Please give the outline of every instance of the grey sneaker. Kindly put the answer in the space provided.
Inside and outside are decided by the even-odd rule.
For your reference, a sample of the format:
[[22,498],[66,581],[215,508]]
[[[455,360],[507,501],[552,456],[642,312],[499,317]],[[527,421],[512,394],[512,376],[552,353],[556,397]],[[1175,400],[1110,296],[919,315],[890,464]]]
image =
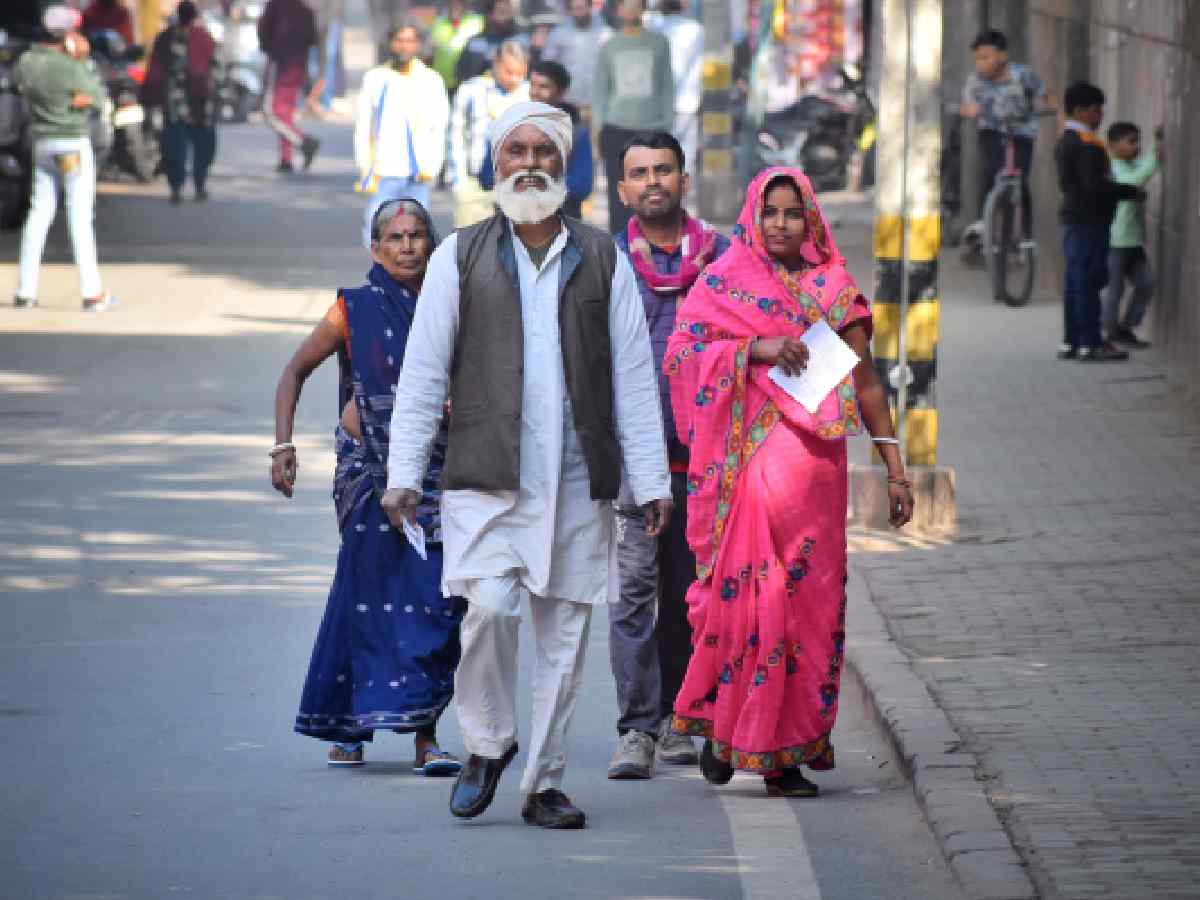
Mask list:
[[669,716],[663,720],[657,747],[658,757],[662,762],[677,765],[694,765],[698,763],[699,756],[691,737],[674,733],[671,729],[673,717]]
[[607,775],[609,779],[627,780],[632,779],[650,779],[652,772],[655,744],[651,736],[634,728],[619,737],[617,748],[610,762]]

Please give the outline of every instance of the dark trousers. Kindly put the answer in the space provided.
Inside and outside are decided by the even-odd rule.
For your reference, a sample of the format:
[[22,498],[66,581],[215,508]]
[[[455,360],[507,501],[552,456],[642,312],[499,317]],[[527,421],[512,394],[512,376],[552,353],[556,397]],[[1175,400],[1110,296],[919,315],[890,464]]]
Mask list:
[[[981,169],[980,198],[980,216],[982,217],[984,203],[993,186],[996,176],[1004,166],[1005,158],[1005,139],[1001,133],[993,130],[979,130],[978,135]],[[1030,237],[1032,233],[1032,198],[1029,184],[1034,146],[1034,140],[1018,136],[1014,138],[1014,149],[1015,163],[1022,173],[1022,212],[1024,237]]]
[[685,530],[687,497],[685,473],[672,473],[672,493],[675,506],[669,526],[657,539],[647,536],[640,508],[619,506],[617,515],[620,592],[618,602],[610,607],[610,653],[619,707],[618,731],[636,729],[657,736],[662,718],[671,713],[691,656],[692,634],[687,618],[686,593],[695,579],[695,559],[687,544]]
[[626,144],[639,132],[611,125],[605,125],[601,130],[599,138],[601,155],[603,159],[607,182],[610,233],[615,235],[625,229],[629,220],[632,216],[632,210],[621,202],[617,192],[617,184],[622,176],[620,165],[620,155]]
[[168,183],[173,192],[181,189],[186,180],[188,167],[189,145],[191,149],[191,170],[196,190],[204,190],[208,172],[215,157],[216,145],[216,130],[214,126],[199,126],[174,122],[165,124],[162,135],[162,148],[164,167]]
[[[1138,327],[1143,320],[1148,304],[1154,293],[1155,281],[1144,246],[1111,248],[1109,254],[1109,280],[1104,307],[1104,327],[1108,334],[1119,328],[1130,330]],[[1123,317],[1120,313],[1125,286],[1127,281],[1133,286],[1132,297]]]
[[1101,293],[1108,280],[1109,228],[1107,224],[1063,224],[1063,235],[1065,265],[1064,280],[1064,343],[1072,347],[1096,347],[1104,344],[1101,332]]

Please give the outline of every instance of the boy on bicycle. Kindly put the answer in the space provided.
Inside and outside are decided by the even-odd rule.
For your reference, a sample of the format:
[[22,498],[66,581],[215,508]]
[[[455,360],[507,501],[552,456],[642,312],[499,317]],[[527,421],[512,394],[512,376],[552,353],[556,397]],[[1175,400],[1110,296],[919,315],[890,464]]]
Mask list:
[[1097,131],[1103,119],[1105,96],[1101,89],[1089,82],[1077,82],[1068,87],[1064,95],[1065,126],[1054,152],[1062,195],[1059,220],[1062,224],[1065,262],[1064,285],[1064,339],[1058,358],[1094,362],[1124,361],[1130,355],[1104,339],[1101,330],[1101,292],[1108,280],[1110,230],[1119,200],[1139,200],[1145,195],[1141,188],[1113,181],[1107,147]]
[[[1137,349],[1147,348],[1149,344],[1138,337],[1134,329],[1140,325],[1154,290],[1154,278],[1145,248],[1145,203],[1132,200],[1124,200],[1118,203],[1110,232],[1109,281],[1104,303],[1104,324],[1106,335],[1111,342]],[[1141,188],[1156,174],[1163,157],[1161,127],[1155,134],[1154,153],[1141,154],[1140,128],[1131,122],[1116,122],[1108,130],[1108,142],[1112,160],[1112,177],[1116,182]],[[1132,296],[1123,318],[1120,311],[1126,280],[1133,286]]]
[[1022,175],[1022,201],[1025,238],[1031,237],[1032,205],[1029,180],[1034,144],[1038,129],[1038,112],[1055,108],[1040,78],[1029,66],[1008,61],[1006,35],[996,30],[985,30],[971,43],[976,71],[970,75],[964,87],[960,115],[977,120],[981,167],[980,212],[1005,158],[1005,127],[1009,129],[1014,140],[1015,162]]

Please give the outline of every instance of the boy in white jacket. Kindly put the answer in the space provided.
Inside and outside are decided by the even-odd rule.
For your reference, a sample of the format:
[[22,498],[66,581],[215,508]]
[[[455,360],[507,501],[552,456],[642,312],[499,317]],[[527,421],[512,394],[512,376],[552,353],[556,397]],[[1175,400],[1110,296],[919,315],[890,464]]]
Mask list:
[[424,38],[418,24],[406,21],[392,31],[389,40],[391,55],[388,61],[369,70],[364,77],[358,101],[354,142],[355,159],[360,175],[356,189],[370,195],[364,214],[363,242],[370,246],[370,223],[376,209],[386,201],[403,197],[412,198],[428,209],[430,201],[430,188],[443,167],[449,108],[447,94],[441,77],[418,58]]

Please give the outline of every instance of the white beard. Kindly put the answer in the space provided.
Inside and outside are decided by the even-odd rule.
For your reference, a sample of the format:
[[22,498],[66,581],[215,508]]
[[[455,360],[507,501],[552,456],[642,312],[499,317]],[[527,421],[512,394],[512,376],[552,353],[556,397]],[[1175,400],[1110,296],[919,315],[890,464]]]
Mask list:
[[[501,210],[513,223],[521,225],[537,224],[553,216],[565,201],[567,194],[565,179],[554,180],[543,172],[530,170],[517,172],[495,185],[494,200]],[[527,188],[521,191],[516,190],[517,180],[530,177],[539,178],[545,189]]]

